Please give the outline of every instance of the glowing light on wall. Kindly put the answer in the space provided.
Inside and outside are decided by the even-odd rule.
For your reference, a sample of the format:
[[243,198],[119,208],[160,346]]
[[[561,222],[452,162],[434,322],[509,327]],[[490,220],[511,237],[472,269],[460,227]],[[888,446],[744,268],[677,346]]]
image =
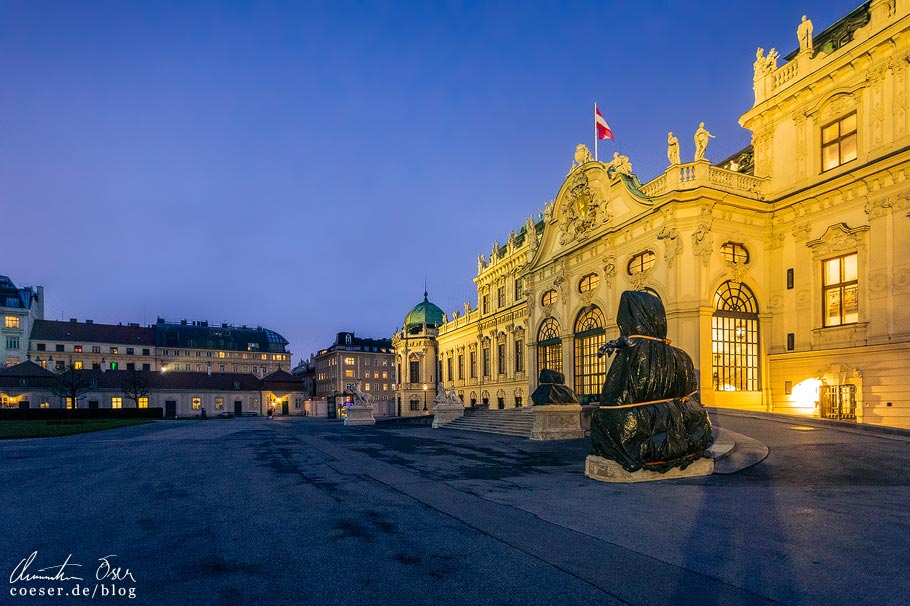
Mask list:
[[798,412],[810,415],[814,413],[819,397],[819,388],[822,383],[819,379],[811,378],[800,382],[793,386],[792,393],[789,397],[794,408],[798,409]]

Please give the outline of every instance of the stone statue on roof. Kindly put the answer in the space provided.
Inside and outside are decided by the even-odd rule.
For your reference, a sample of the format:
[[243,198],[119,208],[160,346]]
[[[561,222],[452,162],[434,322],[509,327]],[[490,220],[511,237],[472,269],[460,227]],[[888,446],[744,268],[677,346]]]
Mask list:
[[716,138],[708,132],[704,127],[704,122],[700,122],[699,126],[694,135],[695,149],[694,161],[704,160],[709,137],[710,138]]
[[799,46],[800,52],[809,51],[813,51],[813,41],[812,37],[813,31],[813,25],[811,20],[807,19],[807,15],[803,15],[800,23],[797,29],[797,35],[799,42]]
[[668,133],[667,143],[668,147],[667,153],[670,166],[674,166],[680,164],[680,154],[678,138],[673,135],[672,131]]
[[486,265],[486,260],[483,254],[478,255],[478,274],[479,274],[486,268],[487,264]]
[[538,243],[536,225],[533,217],[527,217],[525,224],[525,240],[532,249],[536,248]]
[[617,173],[624,174],[631,177],[632,171],[632,166],[629,160],[628,156],[620,155],[619,152],[614,152],[613,156],[613,160],[609,163],[608,168],[612,168]]
[[593,160],[590,150],[583,144],[579,144],[576,148],[574,155],[575,163],[579,166],[585,163]]

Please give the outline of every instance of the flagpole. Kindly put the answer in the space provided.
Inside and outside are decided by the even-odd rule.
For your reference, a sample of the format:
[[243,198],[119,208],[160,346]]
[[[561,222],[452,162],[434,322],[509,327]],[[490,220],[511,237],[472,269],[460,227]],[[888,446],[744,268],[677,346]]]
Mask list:
[[594,158],[596,162],[598,159],[598,142],[597,123],[596,118],[597,114],[597,110],[596,101],[594,103],[594,143],[595,151]]

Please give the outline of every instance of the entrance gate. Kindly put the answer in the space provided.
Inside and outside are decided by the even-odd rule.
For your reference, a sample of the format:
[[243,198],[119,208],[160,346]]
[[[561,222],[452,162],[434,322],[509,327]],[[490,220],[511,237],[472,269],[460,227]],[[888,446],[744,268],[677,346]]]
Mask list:
[[822,402],[822,416],[827,419],[856,420],[856,386],[852,384],[844,384],[842,385],[830,385],[824,387]]

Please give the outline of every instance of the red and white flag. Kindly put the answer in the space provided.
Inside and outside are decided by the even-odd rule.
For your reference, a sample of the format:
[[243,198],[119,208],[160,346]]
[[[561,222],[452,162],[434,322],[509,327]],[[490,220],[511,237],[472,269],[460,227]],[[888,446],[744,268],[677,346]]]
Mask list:
[[609,139],[615,142],[613,134],[609,126],[598,109],[595,105],[595,124],[598,139]]

